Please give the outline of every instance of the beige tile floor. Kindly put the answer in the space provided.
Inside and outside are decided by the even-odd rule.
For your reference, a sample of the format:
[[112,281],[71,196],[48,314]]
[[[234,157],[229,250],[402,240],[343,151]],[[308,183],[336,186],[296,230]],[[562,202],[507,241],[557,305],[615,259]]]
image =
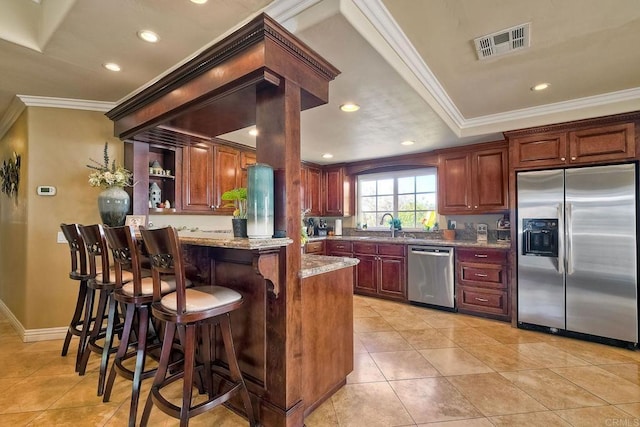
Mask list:
[[[354,302],[355,368],[342,388],[306,419],[307,426],[539,426],[640,426],[640,352],[512,328],[505,323],[459,314],[450,313],[365,297],[356,296]],[[80,377],[74,373],[74,356],[60,357],[61,340],[23,344],[5,318],[0,318],[0,426],[123,426],[127,424],[130,384],[122,380],[117,383],[110,403],[104,403],[96,395],[98,358],[93,355],[86,376]],[[192,419],[191,425],[235,427],[248,425],[243,419],[223,407]],[[150,426],[175,426],[178,422],[154,410]]]

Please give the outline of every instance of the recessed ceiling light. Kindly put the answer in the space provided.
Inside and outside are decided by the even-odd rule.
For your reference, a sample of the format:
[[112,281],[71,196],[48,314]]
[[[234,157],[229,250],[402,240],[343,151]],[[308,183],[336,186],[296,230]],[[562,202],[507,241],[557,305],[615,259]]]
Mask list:
[[252,136],[257,136],[258,134],[258,130],[256,128],[252,128],[248,133]]
[[548,83],[539,83],[532,87],[531,88],[532,91],[541,91],[546,89],[551,85]]
[[354,103],[345,103],[340,106],[340,109],[345,112],[354,112],[359,110],[360,108],[360,106]]
[[117,72],[121,70],[121,68],[118,64],[114,63],[106,63],[102,66],[108,70],[112,71]]
[[333,158],[333,155],[329,153],[326,153],[322,155],[323,158],[328,159]]
[[410,140],[406,140],[402,142],[401,141],[401,145],[407,146],[414,145],[415,143],[414,141]]
[[209,0],[192,0],[190,1],[196,4],[204,4]]
[[144,41],[151,43],[155,43],[159,41],[159,36],[155,33],[153,31],[147,30],[142,30],[137,32],[137,36]]

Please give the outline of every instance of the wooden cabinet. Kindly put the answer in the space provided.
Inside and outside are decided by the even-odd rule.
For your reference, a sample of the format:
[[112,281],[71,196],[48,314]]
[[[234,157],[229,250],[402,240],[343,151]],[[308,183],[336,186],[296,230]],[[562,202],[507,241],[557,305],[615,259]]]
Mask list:
[[633,123],[624,123],[606,125],[595,127],[569,129],[560,131],[544,132],[510,137],[513,168],[530,168],[564,166],[573,164],[596,163],[622,160],[635,158],[636,154],[635,127]]
[[305,245],[305,253],[308,254],[324,255],[325,253],[325,241],[323,240],[318,240],[316,241],[308,241]]
[[349,195],[349,188],[345,172],[343,165],[338,167],[328,167],[323,170],[323,180],[324,184],[323,193],[323,210],[322,214],[326,216],[344,216],[349,215],[349,205],[348,201]]
[[310,211],[306,214],[309,216],[318,216],[322,215],[322,169],[302,164],[301,169],[301,184],[300,188],[301,196],[301,209]]
[[252,151],[241,151],[240,156],[240,181],[241,179],[240,187],[247,188],[248,178],[248,167],[256,163],[256,153]]
[[213,187],[214,169],[214,156],[215,146],[210,143],[201,142],[197,144],[187,146],[183,148],[182,195],[183,193],[182,206],[182,210],[188,212],[211,212],[215,207],[214,191]]
[[354,289],[356,293],[406,301],[406,245],[394,244],[381,244],[365,242],[353,242],[353,249],[354,255],[360,261],[356,268],[356,278]]
[[483,315],[503,320],[510,320],[509,277],[508,251],[497,249],[469,248],[457,248],[456,253],[456,291],[457,307],[460,312]]
[[234,148],[222,145],[216,145],[214,152],[214,176],[213,180],[214,184],[213,204],[216,208],[217,213],[232,215],[234,207],[224,207],[228,202],[222,200],[221,197],[224,192],[236,188],[241,187],[242,181],[241,176],[240,161],[241,155],[239,150]]
[[509,209],[508,196],[508,152],[506,142],[487,144],[485,149],[477,147],[471,150],[457,150],[440,155],[438,170],[438,211],[442,214],[477,214],[499,212],[503,212]]

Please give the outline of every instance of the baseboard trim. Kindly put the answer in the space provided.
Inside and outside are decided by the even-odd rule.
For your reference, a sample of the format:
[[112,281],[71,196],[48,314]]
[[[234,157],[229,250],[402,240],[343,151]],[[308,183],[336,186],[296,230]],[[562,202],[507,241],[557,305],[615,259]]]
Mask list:
[[66,327],[35,329],[26,330],[21,323],[15,316],[2,300],[0,300],[0,311],[9,321],[12,326],[16,331],[23,342],[32,342],[52,340],[61,339],[65,338],[68,328]]

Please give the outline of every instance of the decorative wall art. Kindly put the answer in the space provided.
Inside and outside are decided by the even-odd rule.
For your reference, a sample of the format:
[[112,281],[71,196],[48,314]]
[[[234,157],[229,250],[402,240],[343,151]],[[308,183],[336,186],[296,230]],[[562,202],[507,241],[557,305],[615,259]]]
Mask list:
[[1,188],[3,193],[10,197],[17,197],[19,181],[19,175],[21,159],[20,155],[14,152],[12,158],[7,161],[3,161],[2,167],[0,171]]

